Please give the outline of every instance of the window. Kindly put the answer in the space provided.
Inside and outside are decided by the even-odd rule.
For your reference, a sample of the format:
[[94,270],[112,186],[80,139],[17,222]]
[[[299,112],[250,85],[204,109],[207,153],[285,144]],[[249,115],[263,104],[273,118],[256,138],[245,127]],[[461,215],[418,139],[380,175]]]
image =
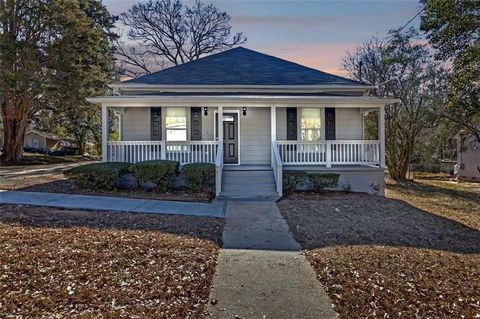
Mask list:
[[313,141],[320,140],[321,136],[321,127],[320,108],[301,108],[301,139],[305,141]]
[[166,141],[187,141],[187,129],[186,108],[167,108],[165,122],[166,120]]

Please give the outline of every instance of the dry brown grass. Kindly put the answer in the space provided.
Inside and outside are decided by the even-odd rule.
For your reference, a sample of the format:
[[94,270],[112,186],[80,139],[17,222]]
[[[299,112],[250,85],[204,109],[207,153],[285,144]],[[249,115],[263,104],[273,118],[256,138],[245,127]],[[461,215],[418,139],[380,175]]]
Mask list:
[[223,221],[216,218],[148,215],[124,213],[70,210],[21,206],[0,206],[0,315],[5,318],[163,318],[201,318],[207,301],[220,243]]
[[74,163],[88,161],[96,161],[100,160],[100,156],[85,156],[77,155],[55,156],[32,153],[24,153],[23,157],[20,161],[16,162],[0,162],[0,166],[18,166],[41,165],[45,165],[67,163]]
[[455,220],[475,228],[480,229],[480,183],[457,182],[446,174],[442,173],[428,173],[414,172],[414,181],[398,184],[387,178],[386,183],[386,196],[404,201],[420,209]]
[[301,243],[308,258],[325,288],[341,318],[473,318],[480,316],[480,217],[480,197],[474,185],[452,185],[443,179],[439,181],[430,178],[403,185],[388,184],[387,196],[399,199],[386,198],[357,194],[331,194],[282,200],[279,206],[297,240]]

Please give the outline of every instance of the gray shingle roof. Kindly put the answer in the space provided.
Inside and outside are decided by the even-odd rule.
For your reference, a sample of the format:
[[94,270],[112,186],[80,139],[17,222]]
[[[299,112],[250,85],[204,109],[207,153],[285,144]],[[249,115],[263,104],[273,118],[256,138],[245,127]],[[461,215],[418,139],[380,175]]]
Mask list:
[[362,83],[317,70],[275,57],[241,47],[237,47],[220,53],[215,54],[193,61],[136,78],[122,83],[177,85],[362,85]]

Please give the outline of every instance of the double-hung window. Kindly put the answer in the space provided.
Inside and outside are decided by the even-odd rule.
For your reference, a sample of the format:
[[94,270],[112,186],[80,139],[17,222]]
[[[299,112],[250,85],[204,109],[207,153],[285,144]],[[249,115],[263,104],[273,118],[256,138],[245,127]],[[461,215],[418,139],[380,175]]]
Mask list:
[[166,115],[165,119],[166,123],[166,141],[187,141],[187,121],[186,108],[166,108]]
[[301,137],[302,141],[315,141],[320,140],[321,136],[321,117],[320,108],[302,108],[301,111],[300,121]]

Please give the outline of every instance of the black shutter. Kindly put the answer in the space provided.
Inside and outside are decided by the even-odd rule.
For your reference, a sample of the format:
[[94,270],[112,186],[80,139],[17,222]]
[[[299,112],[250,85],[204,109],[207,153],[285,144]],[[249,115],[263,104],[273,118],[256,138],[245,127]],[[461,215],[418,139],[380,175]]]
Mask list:
[[326,133],[326,140],[334,140],[336,139],[336,135],[335,114],[335,108],[325,108],[325,115],[326,119],[325,123],[326,123],[325,127]]
[[152,107],[151,110],[151,140],[161,140],[162,138],[161,113],[161,108],[159,107]]
[[191,140],[202,140],[202,111],[201,107],[191,107]]
[[287,126],[287,140],[297,140],[298,137],[297,132],[297,108],[287,108],[286,118],[287,122],[286,124]]

